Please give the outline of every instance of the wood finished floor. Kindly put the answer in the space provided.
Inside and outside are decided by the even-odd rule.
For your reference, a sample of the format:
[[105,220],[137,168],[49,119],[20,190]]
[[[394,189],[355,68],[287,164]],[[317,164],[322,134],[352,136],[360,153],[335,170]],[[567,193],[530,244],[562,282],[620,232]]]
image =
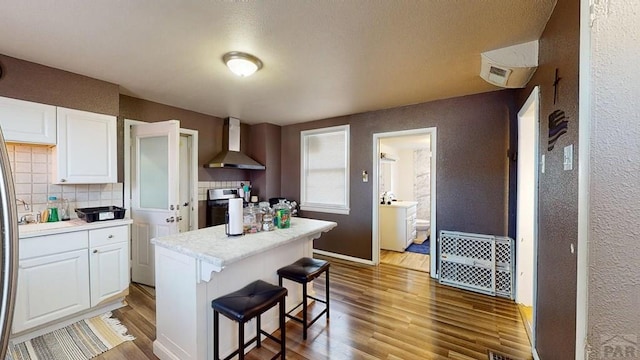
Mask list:
[[380,249],[380,263],[398,266],[405,268],[419,271],[429,273],[430,269],[430,255],[408,252],[409,251],[399,252]]
[[[508,300],[477,294],[440,285],[421,272],[382,264],[377,268],[331,259],[331,318],[328,323],[322,318],[310,328],[307,341],[302,341],[302,326],[293,321],[287,322],[287,358],[306,360],[388,359],[392,360],[433,359],[486,359],[489,349],[516,359],[532,359],[529,343],[516,303]],[[101,355],[96,359],[157,359],[152,352],[152,342],[155,337],[155,302],[148,292],[132,284],[127,306],[113,312],[137,339],[132,342],[127,342]],[[254,349],[247,355],[246,360],[269,359],[278,347],[272,340],[264,340],[262,349]],[[318,295],[323,294],[323,276],[316,284]]]

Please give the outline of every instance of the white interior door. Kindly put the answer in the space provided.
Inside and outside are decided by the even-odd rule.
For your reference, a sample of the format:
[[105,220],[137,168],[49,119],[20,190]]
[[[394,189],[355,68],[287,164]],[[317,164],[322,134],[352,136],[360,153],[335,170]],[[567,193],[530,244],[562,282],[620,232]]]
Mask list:
[[533,306],[535,299],[535,271],[537,236],[537,224],[538,216],[537,212],[538,172],[539,121],[538,106],[538,88],[536,87],[518,115],[517,192],[516,249],[516,271],[517,275],[516,290],[516,301],[526,306]]
[[191,178],[192,173],[190,170],[192,166],[191,162],[192,156],[192,137],[185,134],[180,134],[179,153],[179,213],[178,232],[184,232],[194,230],[191,226],[192,222],[191,220],[192,196],[192,192],[191,185],[193,182]]
[[154,249],[150,242],[152,238],[178,233],[178,217],[179,167],[178,163],[179,151],[179,121],[175,120],[160,122],[136,125],[132,126],[131,139],[131,216],[133,220],[132,231],[132,281],[151,286],[155,286]]

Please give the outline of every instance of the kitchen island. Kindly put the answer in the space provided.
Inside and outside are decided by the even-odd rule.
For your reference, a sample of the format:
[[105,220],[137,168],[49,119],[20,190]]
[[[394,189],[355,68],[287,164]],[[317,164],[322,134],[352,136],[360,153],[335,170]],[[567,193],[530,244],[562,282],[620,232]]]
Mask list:
[[[213,313],[210,300],[236,290],[256,280],[260,279],[274,284],[278,284],[277,269],[291,263],[304,256],[312,257],[313,240],[338,225],[334,222],[293,217],[290,228],[228,238],[223,225],[152,239],[155,249],[156,297],[156,339],[153,346],[155,355],[164,360],[213,359]],[[237,325],[222,316],[220,336],[221,355],[225,356],[237,347]],[[287,311],[301,301],[302,290],[299,284],[284,282],[284,286],[288,288]],[[271,333],[278,328],[277,309],[273,309],[262,315],[262,328]],[[255,336],[255,319],[246,326],[245,340]]]

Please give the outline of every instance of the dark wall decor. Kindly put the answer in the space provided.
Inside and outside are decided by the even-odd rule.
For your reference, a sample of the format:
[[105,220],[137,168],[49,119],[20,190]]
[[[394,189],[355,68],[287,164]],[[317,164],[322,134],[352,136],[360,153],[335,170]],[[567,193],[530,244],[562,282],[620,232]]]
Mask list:
[[568,122],[566,119],[565,112],[561,110],[554,110],[548,117],[549,138],[548,141],[548,152],[554,149],[555,144],[560,137],[568,131]]

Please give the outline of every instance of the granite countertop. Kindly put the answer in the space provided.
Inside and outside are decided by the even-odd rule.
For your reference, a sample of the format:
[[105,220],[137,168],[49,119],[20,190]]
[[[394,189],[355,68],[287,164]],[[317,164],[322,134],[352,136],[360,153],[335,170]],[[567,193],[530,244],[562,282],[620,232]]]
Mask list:
[[103,221],[97,221],[89,223],[80,219],[71,219],[73,220],[66,221],[50,222],[34,224],[19,225],[19,239],[39,236],[43,236],[63,233],[77,231],[98,229],[122,225],[127,225],[132,223],[132,219],[123,219]]
[[312,235],[329,231],[338,225],[334,222],[296,217],[291,217],[291,227],[287,229],[277,229],[272,231],[228,237],[225,233],[225,226],[221,225],[152,239],[151,243],[195,258],[209,263],[221,269],[234,262],[288,243],[307,238]]
[[414,201],[392,201],[391,204],[379,204],[380,207],[401,207],[408,208],[412,206],[416,206],[418,202]]

